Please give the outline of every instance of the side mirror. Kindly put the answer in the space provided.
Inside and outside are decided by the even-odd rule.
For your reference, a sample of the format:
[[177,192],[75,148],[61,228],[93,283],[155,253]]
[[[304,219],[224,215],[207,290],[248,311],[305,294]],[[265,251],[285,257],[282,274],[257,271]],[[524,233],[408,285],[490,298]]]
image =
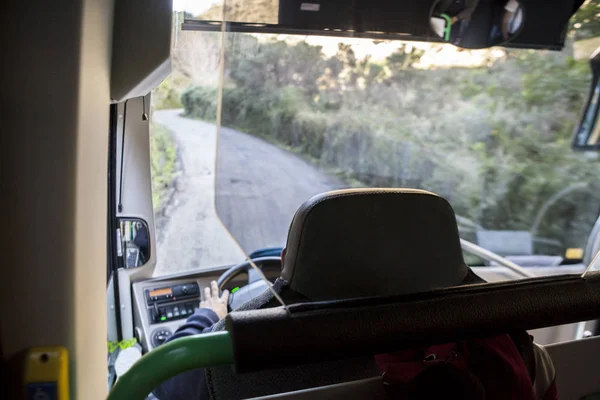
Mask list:
[[580,121],[575,130],[572,146],[573,150],[586,151],[600,151],[600,46],[592,56],[590,60],[591,69],[593,75],[590,93],[587,101]]
[[468,49],[477,49],[486,48],[503,44],[516,37],[523,27],[525,18],[523,7],[519,1],[515,0],[465,0],[461,1],[447,0],[438,0],[433,8],[430,20],[431,27],[435,33],[445,41],[460,47]]
[[123,258],[123,267],[130,268],[140,267],[146,264],[150,258],[150,240],[148,226],[144,220],[137,218],[119,217],[120,239],[121,248],[119,252]]

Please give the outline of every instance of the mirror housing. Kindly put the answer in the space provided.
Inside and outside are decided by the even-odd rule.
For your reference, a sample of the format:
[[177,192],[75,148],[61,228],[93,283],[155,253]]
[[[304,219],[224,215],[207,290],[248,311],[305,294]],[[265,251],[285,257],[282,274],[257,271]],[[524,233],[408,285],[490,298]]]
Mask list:
[[150,261],[151,249],[148,224],[144,220],[137,218],[119,217],[120,247],[118,250],[119,255],[123,257],[123,268],[135,268],[143,266]]
[[475,0],[460,2],[449,0],[438,0],[432,11],[430,22],[433,31],[443,40],[456,46],[468,49],[478,49],[496,46],[504,44],[515,38],[523,28],[525,19],[524,10],[521,3],[516,0]]
[[592,73],[592,79],[590,93],[582,114],[581,118],[575,130],[572,145],[573,150],[580,151],[600,151],[600,46],[592,55],[590,59],[590,65]]
[[[250,33],[363,38],[378,40],[394,40],[442,43],[447,42],[436,32],[436,27],[432,26],[431,19],[438,5],[450,0],[426,0],[422,1],[406,0],[355,0],[350,2],[345,0],[321,0],[308,3],[300,0],[279,0],[279,14],[257,17],[240,11],[230,10],[216,20],[209,16],[185,17],[181,30],[209,32]],[[496,45],[513,48],[561,50],[564,46],[569,20],[581,4],[574,5],[572,1],[556,0],[535,1],[529,0],[518,0],[526,22],[519,24],[519,30],[511,33],[509,40],[495,41]],[[484,4],[484,8],[492,4],[506,5],[508,0],[465,0],[455,3]],[[464,43],[461,47],[482,47],[481,43],[477,46]],[[444,5],[438,10],[447,10]]]

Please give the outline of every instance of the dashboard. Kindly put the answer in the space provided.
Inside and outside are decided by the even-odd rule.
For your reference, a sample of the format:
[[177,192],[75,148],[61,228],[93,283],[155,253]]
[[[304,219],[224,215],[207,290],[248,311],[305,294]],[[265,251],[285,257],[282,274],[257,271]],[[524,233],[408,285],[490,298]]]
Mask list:
[[[221,268],[207,271],[174,275],[138,282],[132,284],[134,316],[134,332],[145,353],[164,343],[184,322],[188,316],[192,314],[202,300],[204,288],[210,286],[210,282],[219,278],[229,268]],[[249,277],[247,273],[241,273],[225,285],[224,289],[231,291],[238,287],[247,286]],[[267,279],[273,282],[280,274],[280,266],[269,266],[265,265],[262,269]]]

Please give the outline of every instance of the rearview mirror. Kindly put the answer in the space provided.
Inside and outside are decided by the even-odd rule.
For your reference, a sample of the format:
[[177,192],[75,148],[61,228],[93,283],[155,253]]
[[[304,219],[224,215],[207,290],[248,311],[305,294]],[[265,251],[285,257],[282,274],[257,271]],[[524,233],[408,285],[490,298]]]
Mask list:
[[600,151],[600,48],[598,48],[592,56],[590,60],[591,69],[593,75],[590,93],[587,101],[580,121],[576,128],[572,145],[574,150],[590,151],[591,150]]
[[130,268],[140,267],[146,264],[150,258],[150,244],[149,231],[146,222],[137,218],[119,217],[121,251],[119,252],[123,259],[123,267]]
[[517,0],[466,0],[462,1],[446,0],[438,0],[433,9],[430,20],[431,26],[434,32],[445,41],[462,48],[473,49],[486,48],[503,44],[514,38],[521,30],[524,24],[524,13],[523,8]]

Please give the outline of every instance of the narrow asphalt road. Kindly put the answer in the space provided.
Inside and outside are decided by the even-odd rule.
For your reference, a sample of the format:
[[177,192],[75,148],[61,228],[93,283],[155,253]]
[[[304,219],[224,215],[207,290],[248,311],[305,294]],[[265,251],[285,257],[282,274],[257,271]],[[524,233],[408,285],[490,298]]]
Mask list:
[[166,211],[167,221],[162,228],[157,252],[158,258],[157,271],[159,275],[239,262],[245,258],[239,246],[247,253],[262,247],[284,245],[289,225],[296,210],[304,201],[316,194],[344,186],[341,181],[324,173],[298,156],[255,137],[232,129],[222,128],[218,141],[216,125],[180,116],[181,110],[154,111],[153,119],[173,132],[179,151],[182,172],[177,179],[176,189]]
[[165,209],[165,222],[156,227],[162,230],[156,234],[160,239],[157,244],[157,263],[154,275],[162,275],[229,264],[235,264],[244,259],[244,254],[220,221],[214,207],[215,188],[216,132],[214,125],[180,117],[181,109],[153,112],[153,120],[169,129],[174,135],[177,145],[181,171],[176,180],[174,194]]
[[247,253],[262,247],[285,245],[289,226],[295,212],[302,203],[317,194],[327,191],[344,187],[341,181],[326,174],[297,155],[250,135],[228,128],[222,128],[218,143],[216,204],[218,213],[224,224]]

